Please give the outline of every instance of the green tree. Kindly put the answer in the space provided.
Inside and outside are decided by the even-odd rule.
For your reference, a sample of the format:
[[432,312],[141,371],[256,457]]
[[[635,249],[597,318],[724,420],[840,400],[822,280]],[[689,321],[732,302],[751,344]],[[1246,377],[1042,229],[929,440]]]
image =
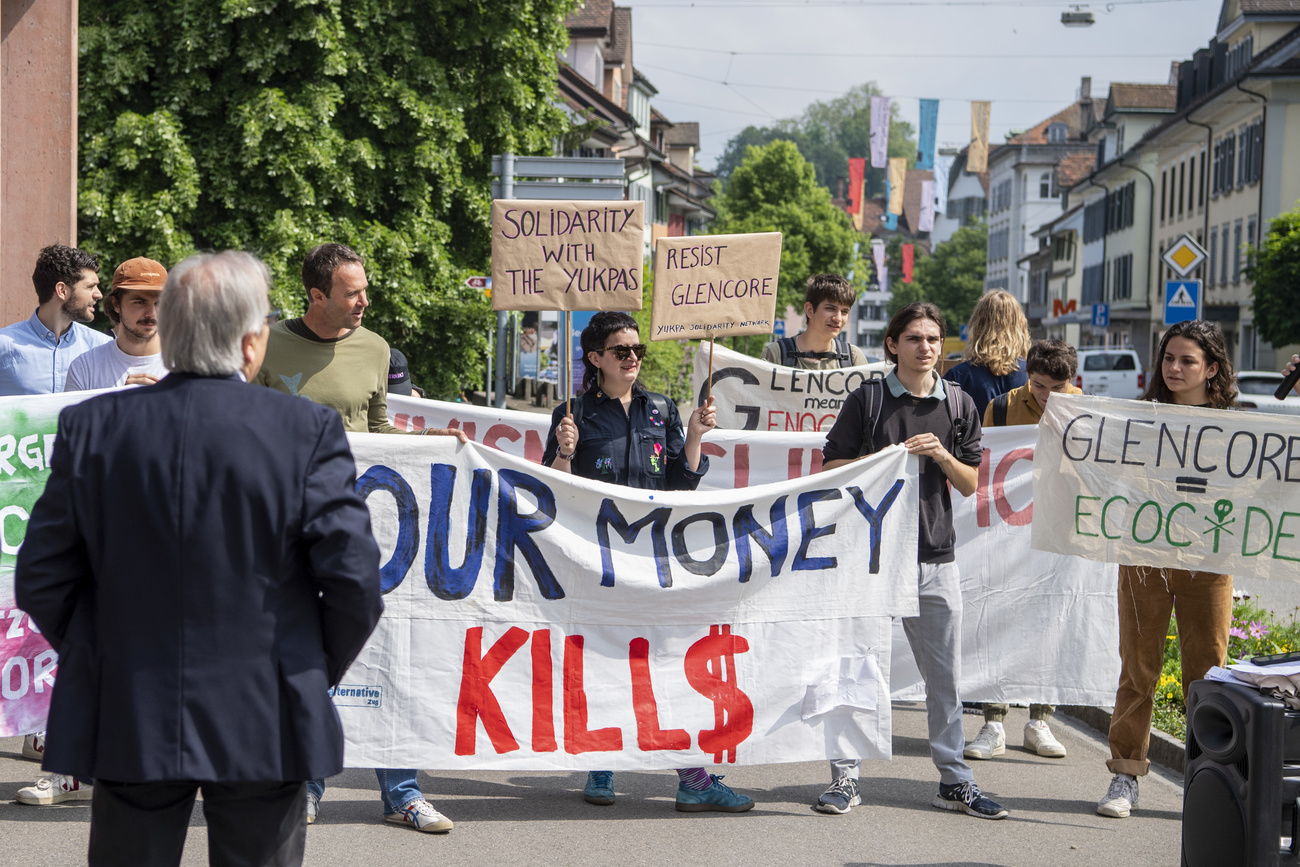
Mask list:
[[901,280],[901,268],[889,267],[892,296],[888,309],[891,316],[909,303],[923,300],[936,304],[943,313],[949,333],[955,335],[960,325],[967,322],[976,303],[982,294],[987,262],[987,225],[981,221],[958,229],[948,241],[936,247],[932,256],[921,258],[919,254],[914,264],[913,283],[904,285]]
[[[729,141],[715,168],[720,178],[727,180],[743,160],[750,145],[765,145],[777,140],[792,141],[805,158],[815,166],[817,183],[836,194],[838,178],[848,178],[848,157],[869,157],[871,96],[882,95],[874,83],[869,82],[852,87],[845,95],[829,101],[812,103],[799,118],[779,121],[768,127],[748,127]],[[916,145],[911,124],[901,120],[896,103],[892,108],[888,149],[888,156],[915,159]],[[868,196],[883,195],[888,170],[872,168],[868,162],[866,174],[866,187]]]
[[484,270],[489,257],[490,158],[495,152],[546,153],[567,124],[554,99],[558,55],[568,39],[562,22],[575,0],[533,0],[519,5],[463,0],[216,0],[208,3],[148,3],[141,0],[82,0],[80,7],[80,156],[79,243],[114,262],[144,254],[171,265],[195,250],[235,248],[257,252],[271,267],[274,303],[292,313],[306,302],[299,277],[303,254],[328,239],[350,244],[366,257],[372,305],[366,324],[408,354],[415,381],[440,397],[451,395],[480,372],[493,315],[484,296],[461,285],[466,275]]
[[[788,304],[802,311],[805,280],[812,274],[822,272],[846,273],[860,263],[854,245],[864,237],[855,230],[847,214],[832,203],[829,192],[816,182],[814,168],[791,142],[775,141],[765,146],[752,146],[723,189],[713,200],[718,215],[709,232],[719,234],[780,231],[783,235],[776,311],[781,316]],[[750,352],[752,341],[744,341],[741,347]]]
[[1274,219],[1260,246],[1251,250],[1251,261],[1245,270],[1252,284],[1254,319],[1260,337],[1276,346],[1300,343],[1300,306],[1296,303],[1300,295],[1300,207],[1279,215]]

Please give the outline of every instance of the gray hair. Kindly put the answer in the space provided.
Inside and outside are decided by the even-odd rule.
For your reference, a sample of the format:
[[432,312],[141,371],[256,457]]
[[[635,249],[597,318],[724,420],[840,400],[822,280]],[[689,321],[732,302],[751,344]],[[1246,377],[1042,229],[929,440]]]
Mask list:
[[268,308],[269,271],[263,262],[251,254],[236,250],[212,254],[197,254],[186,259],[170,271],[159,305],[159,331],[163,361],[168,370],[207,376],[227,376],[240,370],[244,363],[241,345],[244,335],[259,334],[264,326]]

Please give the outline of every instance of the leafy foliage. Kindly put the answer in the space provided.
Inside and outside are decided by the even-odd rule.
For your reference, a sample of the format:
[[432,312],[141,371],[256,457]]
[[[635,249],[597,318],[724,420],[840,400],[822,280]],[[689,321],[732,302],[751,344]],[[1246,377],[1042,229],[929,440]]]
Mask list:
[[767,145],[751,147],[723,190],[713,200],[718,215],[709,232],[716,234],[778,231],[783,233],[777,304],[778,315],[789,304],[801,311],[806,277],[819,272],[847,273],[855,264],[855,244],[864,237],[854,229],[847,214],[835,207],[827,190],[817,184],[813,167],[790,141],[775,141]]
[[961,324],[968,322],[971,312],[982,293],[987,261],[987,225],[979,222],[959,229],[948,241],[936,247],[932,256],[916,258],[912,284],[901,283],[901,256],[899,266],[890,265],[892,299],[888,309],[891,316],[910,302],[925,300],[936,304],[944,315],[949,333],[954,335]]
[[1300,306],[1296,302],[1300,289],[1300,206],[1275,218],[1260,247],[1252,251],[1252,262],[1245,270],[1253,285],[1254,316],[1260,337],[1276,346],[1281,346],[1300,342]]
[[[848,157],[869,157],[870,137],[870,97],[882,94],[874,83],[869,82],[852,87],[845,95],[829,101],[812,103],[799,118],[783,120],[767,127],[750,126],[729,141],[715,168],[720,178],[727,180],[744,160],[749,147],[765,145],[778,140],[793,142],[802,154],[815,168],[817,182],[835,194],[838,178],[848,178]],[[901,120],[896,103],[892,108],[888,148],[888,156],[915,159],[916,145],[911,124]],[[883,195],[888,169],[874,169],[868,164],[866,170],[867,196]]]
[[257,252],[272,270],[274,303],[288,311],[301,311],[305,301],[299,277],[302,256],[321,241],[347,242],[366,257],[372,305],[365,323],[407,354],[414,379],[433,395],[450,396],[479,373],[493,319],[485,297],[462,287],[465,276],[485,269],[489,255],[490,158],[495,152],[546,153],[566,124],[554,101],[558,54],[568,38],[562,22],[575,0],[526,0],[509,4],[470,0],[213,0],[207,3],[146,3],[139,0],[82,0],[80,7],[80,244],[114,262],[144,254],[171,265],[195,250],[235,248]]

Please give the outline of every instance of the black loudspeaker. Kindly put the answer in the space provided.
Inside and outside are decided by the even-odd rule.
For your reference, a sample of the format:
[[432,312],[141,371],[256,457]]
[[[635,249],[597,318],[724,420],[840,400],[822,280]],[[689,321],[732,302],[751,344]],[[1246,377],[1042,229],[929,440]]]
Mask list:
[[1187,703],[1187,732],[1182,837],[1182,866],[1187,867],[1253,867],[1297,863],[1300,843],[1300,713],[1289,712],[1281,701],[1265,696],[1253,687],[1202,679],[1192,683]]

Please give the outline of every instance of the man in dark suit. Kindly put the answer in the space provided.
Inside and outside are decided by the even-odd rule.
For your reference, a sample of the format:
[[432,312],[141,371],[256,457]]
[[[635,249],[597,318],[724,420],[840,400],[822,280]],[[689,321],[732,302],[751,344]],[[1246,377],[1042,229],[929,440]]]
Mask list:
[[248,253],[193,256],[171,271],[159,313],[163,358],[172,373],[157,385],[108,394],[63,410],[46,490],[34,507],[17,564],[16,597],[61,657],[50,713],[44,769],[94,780],[89,864],[171,865],[179,862],[197,789],[203,792],[211,864],[297,865],[304,854],[306,781],[340,772],[344,753],[340,721],[328,695],[365,643],[381,614],[378,555],[365,504],[355,491],[355,465],[337,411],[249,385],[264,356],[269,329],[267,269]]

